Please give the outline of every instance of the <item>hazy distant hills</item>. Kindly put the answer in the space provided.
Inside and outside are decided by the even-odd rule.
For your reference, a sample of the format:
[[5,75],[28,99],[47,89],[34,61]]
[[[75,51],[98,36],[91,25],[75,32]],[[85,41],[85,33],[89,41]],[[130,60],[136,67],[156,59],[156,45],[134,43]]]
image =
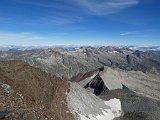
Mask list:
[[74,51],[78,48],[83,47],[90,47],[88,46],[74,45],[62,45],[48,46],[38,46],[40,45],[34,46],[23,46],[9,45],[1,45],[0,47],[0,51],[22,51],[29,50],[40,49],[55,48],[64,48],[68,50],[69,51]]
[[[40,49],[55,48],[59,47],[67,49],[69,51],[76,51],[74,50],[78,49],[82,47],[84,48],[91,47],[96,47],[94,48],[103,47],[101,46],[91,46],[75,45],[63,45],[47,46],[37,46],[39,45],[35,46],[24,46],[8,45],[3,45],[1,46],[0,47],[0,51],[23,51],[27,50]],[[128,49],[143,51],[143,52],[146,51],[160,51],[160,46],[135,46],[131,45],[129,46],[119,46],[119,48],[130,48]]]
[[140,46],[123,46],[121,47],[128,48],[134,50],[135,50],[144,51],[142,52],[147,51],[160,51],[160,46],[142,46],[144,47]]

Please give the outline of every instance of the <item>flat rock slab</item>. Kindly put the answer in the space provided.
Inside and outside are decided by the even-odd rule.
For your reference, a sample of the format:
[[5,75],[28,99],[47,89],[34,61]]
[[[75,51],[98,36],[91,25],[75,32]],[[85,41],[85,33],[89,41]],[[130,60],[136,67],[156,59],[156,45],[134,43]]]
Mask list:
[[100,72],[100,76],[103,80],[105,85],[106,85],[109,90],[120,89],[122,89],[122,86],[123,80],[119,73],[116,71],[110,68],[105,68],[103,72]]

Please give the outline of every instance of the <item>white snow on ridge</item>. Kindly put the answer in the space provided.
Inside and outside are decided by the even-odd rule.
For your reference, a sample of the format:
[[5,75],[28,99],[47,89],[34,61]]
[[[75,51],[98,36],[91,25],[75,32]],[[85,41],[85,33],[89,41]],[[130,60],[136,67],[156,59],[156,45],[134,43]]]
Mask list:
[[122,112],[121,105],[121,103],[119,99],[113,98],[115,99],[111,99],[108,101],[104,101],[106,105],[110,106],[111,108],[111,110],[115,117],[117,117],[121,116]]
[[106,105],[111,107],[111,109],[105,109],[103,110],[102,108],[102,113],[104,114],[99,114],[96,116],[91,114],[87,116],[83,115],[80,114],[80,119],[83,120],[112,120],[117,117],[120,117],[122,113],[121,104],[120,100],[115,98],[113,99],[112,99],[108,101],[104,101],[104,102]]
[[115,99],[111,99],[108,101],[104,101],[98,97],[94,95],[93,94],[88,92],[82,87],[79,84],[75,83],[71,83],[70,86],[70,91],[67,96],[68,106],[71,112],[75,117],[76,120],[113,120],[113,119],[122,115],[121,103],[119,99],[113,98]]
[[108,51],[108,53],[120,53],[117,51]]

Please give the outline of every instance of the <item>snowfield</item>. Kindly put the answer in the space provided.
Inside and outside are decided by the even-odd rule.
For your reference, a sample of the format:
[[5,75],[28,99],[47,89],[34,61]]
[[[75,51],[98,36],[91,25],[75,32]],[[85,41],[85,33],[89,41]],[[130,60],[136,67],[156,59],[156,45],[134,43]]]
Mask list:
[[67,95],[68,106],[70,110],[73,114],[74,115],[76,120],[112,120],[117,117],[120,117],[122,114],[121,104],[120,100],[115,98],[108,101],[104,101],[99,98],[91,93],[88,92],[78,84],[76,83],[71,83],[70,87],[70,91]]
[[102,113],[104,114],[99,114],[96,116],[95,116],[91,114],[86,117],[85,115],[81,115],[80,113],[80,116],[81,120],[112,120],[117,117],[120,117],[122,113],[121,107],[121,103],[119,99],[113,98],[115,99],[108,100],[110,101],[104,101],[105,104],[111,108],[112,109],[105,109],[103,110],[102,108]]

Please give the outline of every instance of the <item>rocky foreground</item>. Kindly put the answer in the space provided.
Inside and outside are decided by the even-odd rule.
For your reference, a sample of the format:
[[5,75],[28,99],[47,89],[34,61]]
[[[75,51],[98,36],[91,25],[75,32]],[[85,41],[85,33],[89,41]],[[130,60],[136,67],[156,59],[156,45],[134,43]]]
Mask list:
[[67,120],[71,120],[73,119],[73,115],[69,112],[68,113],[65,111],[69,111],[66,101],[66,93],[69,92],[69,83],[65,82],[54,76],[50,76],[50,75],[43,72],[40,69],[34,68],[30,66],[26,63],[19,61],[8,61],[6,62],[0,62],[0,84],[1,82],[0,108],[1,108],[0,117],[5,119],[26,120],[47,119],[55,119],[53,120],[64,118]]
[[47,120],[45,119],[54,120],[99,120],[107,118],[109,120],[111,120],[117,117],[121,116],[122,113],[120,100],[115,98],[108,101],[105,101],[94,95],[88,92],[82,87],[77,83],[72,83],[67,81],[61,80],[61,79],[51,75],[44,72],[39,69],[32,67],[28,64],[20,61],[6,61],[4,62],[0,62],[0,92],[1,90],[0,99],[0,119],[27,120]]

